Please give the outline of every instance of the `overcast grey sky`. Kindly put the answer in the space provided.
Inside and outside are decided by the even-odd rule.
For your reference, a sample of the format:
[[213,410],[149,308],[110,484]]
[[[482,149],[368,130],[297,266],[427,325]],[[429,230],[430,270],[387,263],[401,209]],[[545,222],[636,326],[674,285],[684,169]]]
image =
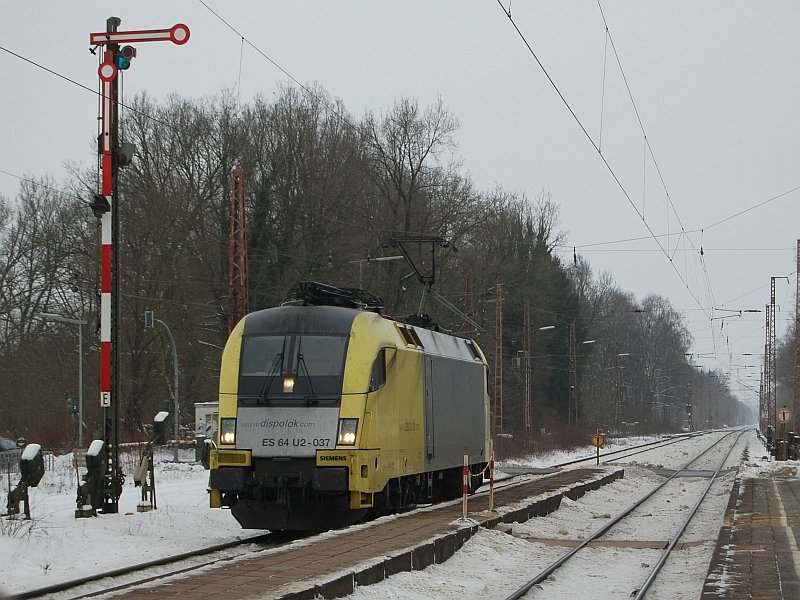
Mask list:
[[[598,273],[608,270],[621,287],[641,298],[652,293],[664,296],[687,317],[698,364],[713,369],[759,364],[764,345],[764,312],[711,321],[740,309],[764,309],[769,300],[770,276],[790,277],[777,281],[778,335],[784,334],[793,315],[797,240],[800,234],[800,171],[800,80],[800,3],[791,0],[764,2],[674,0],[512,1],[510,20],[497,0],[311,1],[205,1],[218,17],[198,0],[128,2],[5,0],[0,5],[0,45],[93,90],[97,89],[97,59],[88,52],[88,33],[103,31],[109,15],[122,18],[121,30],[167,28],[181,21],[192,29],[187,46],[166,43],[138,44],[138,56],[125,77],[125,96],[145,90],[156,98],[175,92],[191,97],[216,94],[223,88],[238,90],[243,100],[274,91],[289,78],[248,44],[241,36],[302,83],[316,82],[343,101],[353,115],[382,110],[404,95],[428,104],[439,98],[462,122],[457,137],[464,166],[481,189],[500,185],[533,198],[546,189],[559,205],[567,242],[561,254],[571,261],[574,246]],[[66,177],[65,161],[92,165],[98,99],[92,93],[0,50],[3,93],[0,97],[0,194],[13,198],[21,176],[51,174],[57,181]],[[758,387],[758,368],[734,371],[731,385],[752,403],[758,397],[739,381]],[[516,24],[569,106],[562,100],[515,29]],[[625,79],[639,112],[633,110]]]

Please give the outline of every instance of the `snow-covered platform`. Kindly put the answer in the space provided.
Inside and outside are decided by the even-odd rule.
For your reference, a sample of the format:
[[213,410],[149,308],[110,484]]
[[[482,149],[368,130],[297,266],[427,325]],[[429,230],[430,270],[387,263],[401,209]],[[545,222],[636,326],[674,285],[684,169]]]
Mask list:
[[593,468],[569,470],[494,491],[494,510],[489,510],[487,494],[469,497],[468,518],[464,519],[460,500],[403,515],[387,517],[359,526],[294,543],[256,557],[227,563],[222,567],[152,587],[137,589],[121,596],[130,599],[159,598],[208,598],[211,591],[230,600],[252,596],[290,600],[339,597],[352,593],[355,587],[376,583],[396,573],[417,570],[446,561],[481,527],[492,527],[504,522],[524,521],[533,516],[548,514],[559,507],[563,497],[574,499],[622,477],[624,473],[620,468]]
[[741,478],[734,485],[703,590],[702,598],[735,600],[757,598],[776,600],[795,600],[800,598],[800,554],[798,538],[800,534],[800,478],[783,476],[779,469],[770,477]]

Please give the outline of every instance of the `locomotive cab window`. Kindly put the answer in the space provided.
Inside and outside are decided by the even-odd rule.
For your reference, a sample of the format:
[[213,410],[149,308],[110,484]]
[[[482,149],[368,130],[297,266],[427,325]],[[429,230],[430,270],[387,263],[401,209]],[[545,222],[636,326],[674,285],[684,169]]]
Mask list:
[[386,382],[386,355],[385,348],[380,349],[374,362],[372,368],[369,389],[370,392],[377,390],[384,386]]
[[301,335],[257,335],[244,337],[242,341],[239,381],[239,399],[246,404],[270,402],[278,405],[311,400],[324,403],[337,402],[341,396],[344,364],[347,341],[346,336],[305,334]]

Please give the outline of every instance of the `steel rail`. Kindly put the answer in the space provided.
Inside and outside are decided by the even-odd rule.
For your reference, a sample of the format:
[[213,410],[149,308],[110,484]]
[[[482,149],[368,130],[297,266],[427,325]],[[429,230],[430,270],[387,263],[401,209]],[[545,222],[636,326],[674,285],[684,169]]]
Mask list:
[[[518,600],[524,597],[531,588],[545,580],[554,572],[590,543],[606,533],[650,498],[680,473],[699,460],[725,439],[736,432],[730,432],[719,439],[697,456],[680,468],[658,485],[598,530],[593,533],[580,543],[547,567],[511,594],[504,600]],[[733,447],[747,429],[743,429],[738,435]],[[722,465],[726,461],[730,451],[722,462]]]
[[699,509],[700,506],[707,496],[712,486],[715,482],[721,469],[728,460],[734,448],[743,434],[747,430],[743,430],[738,436],[715,471],[713,475],[709,478],[709,482],[701,496],[697,501],[685,520],[674,536],[642,586],[637,592],[633,600],[641,600],[645,595],[648,590],[665,564],[667,559]]
[[[680,436],[666,440],[659,440],[609,452],[602,456],[606,457],[630,451],[634,449],[645,448],[644,450],[606,460],[605,462],[609,462],[623,458],[627,458],[631,456],[652,450],[651,446],[664,447],[687,440],[688,439],[702,435],[706,435],[711,432],[703,432],[684,436]],[[596,460],[596,454],[588,457],[568,461],[554,465],[554,467],[566,466],[583,462]]]
[[[23,592],[14,593],[14,598],[21,600],[40,597],[55,593],[62,592],[109,577],[118,577],[155,567],[167,565],[189,559],[210,554],[245,544],[262,542],[274,537],[274,534],[262,534],[241,540],[218,544],[200,549],[115,569]],[[220,558],[198,565],[183,568],[173,572],[160,574],[143,580],[129,583],[113,588],[106,588],[101,591],[88,593],[79,597],[88,597],[131,586],[182,573],[186,571],[202,567],[224,559]]]
[[[56,593],[62,592],[95,582],[105,578],[120,577],[151,568],[167,565],[210,554],[250,543],[257,543],[276,538],[276,533],[263,534],[240,540],[218,544],[203,548],[111,570],[66,581],[35,589],[16,593],[15,598],[22,600],[41,597]],[[88,597],[145,583],[179,574],[225,560],[230,557],[224,557],[166,573],[160,574],[99,591],[86,593],[75,598]],[[686,440],[685,435],[668,441],[659,440],[625,448],[608,453],[604,456],[639,450],[616,458],[623,458],[644,452],[653,450],[652,446],[662,447]],[[596,459],[595,455],[590,457],[558,463],[546,468],[557,468]],[[503,483],[525,475],[519,474],[495,479],[495,483]],[[489,490],[482,490],[478,495],[487,494]],[[428,504],[417,507],[422,508],[429,506]]]
[[[605,453],[600,457],[605,462],[611,462],[631,457],[643,453],[666,447],[673,444],[682,442],[689,438],[707,435],[712,432],[708,432],[694,433],[687,436],[680,436],[675,438],[661,439],[654,441],[627,447]],[[596,454],[585,458],[575,459],[555,464],[545,467],[537,467],[534,469],[558,469],[562,467],[589,461],[594,461],[597,459]],[[538,473],[522,472],[495,479],[495,483],[506,481],[519,477]],[[623,453],[627,453],[620,456],[608,457]],[[515,470],[518,468],[511,468]]]

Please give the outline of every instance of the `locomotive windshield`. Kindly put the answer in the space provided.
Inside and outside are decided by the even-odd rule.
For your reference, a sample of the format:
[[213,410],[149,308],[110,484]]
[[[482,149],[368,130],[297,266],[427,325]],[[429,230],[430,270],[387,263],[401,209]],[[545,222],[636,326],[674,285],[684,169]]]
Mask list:
[[347,336],[337,335],[305,335],[271,335],[245,336],[242,341],[239,384],[239,400],[244,405],[268,404],[278,406],[302,403],[325,405],[337,404],[341,396]]

